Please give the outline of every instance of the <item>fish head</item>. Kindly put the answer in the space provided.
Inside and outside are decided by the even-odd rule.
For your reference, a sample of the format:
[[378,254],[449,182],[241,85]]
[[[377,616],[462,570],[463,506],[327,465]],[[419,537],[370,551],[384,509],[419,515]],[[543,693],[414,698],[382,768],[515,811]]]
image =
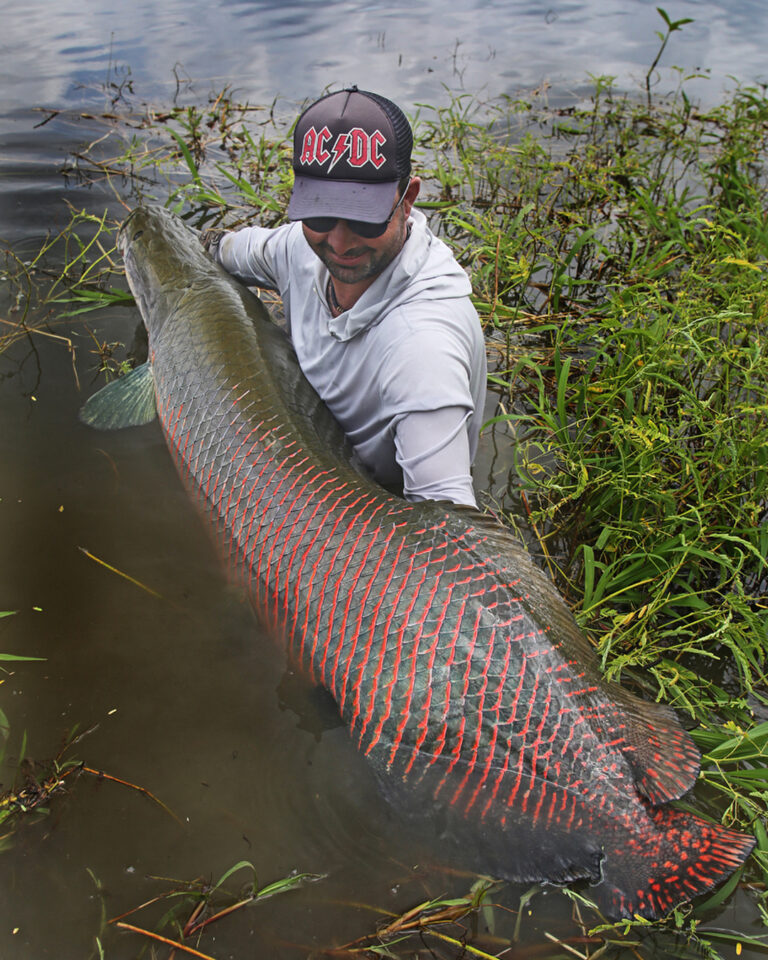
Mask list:
[[117,246],[124,260],[127,280],[139,308],[151,342],[157,336],[168,317],[172,315],[180,299],[189,288],[204,281],[205,274],[216,267],[203,248],[195,231],[164,208],[153,206],[140,206],[133,210],[123,223],[118,233]]

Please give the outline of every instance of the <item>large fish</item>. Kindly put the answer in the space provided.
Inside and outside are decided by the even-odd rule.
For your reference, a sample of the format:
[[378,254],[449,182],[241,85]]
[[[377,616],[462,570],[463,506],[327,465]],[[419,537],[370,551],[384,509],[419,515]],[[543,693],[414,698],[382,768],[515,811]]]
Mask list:
[[148,330],[149,363],[96,394],[83,408],[83,420],[105,428],[147,422],[157,412],[175,460],[217,530],[228,559],[243,578],[258,616],[306,674],[331,693],[355,743],[400,801],[445,814],[481,869],[511,880],[567,882],[585,878],[605,915],[654,917],[712,887],[741,864],[754,846],[751,838],[667,805],[691,789],[698,775],[700,754],[671,712],[603,681],[594,654],[556,590],[512,536],[475,510],[435,502],[409,503],[384,491],[360,471],[340,429],[300,371],[290,345],[256,297],[209,259],[192,230],[162,208],[138,208],[127,219],[118,238],[129,281]]

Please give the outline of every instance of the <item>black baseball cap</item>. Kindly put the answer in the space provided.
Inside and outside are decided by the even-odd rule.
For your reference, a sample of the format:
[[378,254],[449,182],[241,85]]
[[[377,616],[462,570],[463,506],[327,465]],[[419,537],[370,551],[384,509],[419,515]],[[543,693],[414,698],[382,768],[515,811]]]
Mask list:
[[374,223],[384,222],[392,210],[399,181],[410,174],[413,137],[409,122],[398,106],[380,95],[359,90],[354,86],[321,98],[301,114],[295,127],[293,166],[295,178],[287,213],[290,220],[327,216]]

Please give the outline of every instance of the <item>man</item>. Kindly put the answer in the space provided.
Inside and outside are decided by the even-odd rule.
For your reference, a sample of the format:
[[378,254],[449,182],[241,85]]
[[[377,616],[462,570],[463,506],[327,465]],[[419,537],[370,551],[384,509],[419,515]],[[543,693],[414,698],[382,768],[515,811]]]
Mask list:
[[204,241],[213,257],[228,271],[248,283],[277,290],[282,297],[288,330],[302,370],[336,418],[375,480],[412,500],[443,499],[476,506],[470,471],[482,420],[486,381],[485,347],[479,319],[469,299],[471,283],[444,243],[431,234],[423,214],[412,208],[420,189],[420,178],[411,176],[412,130],[402,111],[388,99],[353,87],[321,98],[300,115],[294,132],[294,184],[287,212],[292,223],[273,229],[249,227]]

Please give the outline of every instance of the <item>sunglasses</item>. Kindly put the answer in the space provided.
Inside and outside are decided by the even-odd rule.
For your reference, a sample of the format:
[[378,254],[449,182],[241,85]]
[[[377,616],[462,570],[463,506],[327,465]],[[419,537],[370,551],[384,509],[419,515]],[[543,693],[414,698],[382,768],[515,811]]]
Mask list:
[[373,223],[334,217],[315,217],[305,218],[301,221],[310,231],[318,233],[327,233],[333,230],[337,223],[343,219],[347,226],[348,230],[365,239],[374,239],[382,236],[387,229],[393,217],[405,198],[407,190],[402,195],[386,220],[382,222]]

